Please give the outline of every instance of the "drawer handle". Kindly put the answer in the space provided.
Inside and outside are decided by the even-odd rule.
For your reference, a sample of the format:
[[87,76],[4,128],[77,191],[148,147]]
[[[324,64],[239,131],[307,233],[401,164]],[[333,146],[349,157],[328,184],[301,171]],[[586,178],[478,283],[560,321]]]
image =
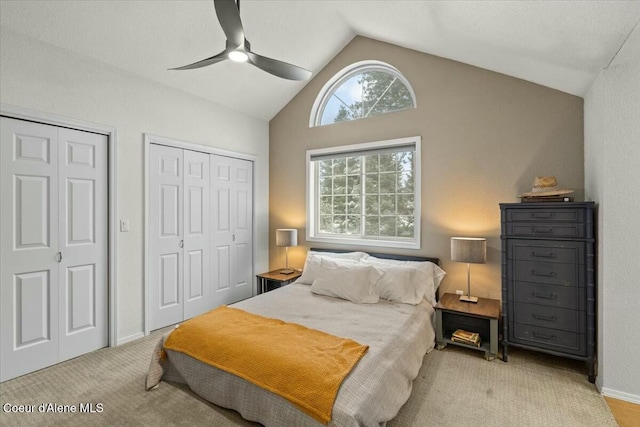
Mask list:
[[536,251],[532,251],[531,254],[533,257],[544,258],[555,258],[556,256],[556,254],[552,252],[548,253],[537,253]]
[[534,234],[548,234],[553,233],[553,227],[546,228],[532,227],[532,230]]
[[554,271],[547,273],[542,273],[538,272],[535,270],[531,270],[531,274],[535,276],[552,277],[556,276]]
[[554,216],[556,214],[552,213],[531,213],[531,217],[536,218],[550,218]]
[[553,300],[557,299],[557,294],[554,293],[549,295],[541,295],[534,291],[534,292],[531,293],[531,296],[535,298],[545,299],[549,299]]
[[555,321],[557,320],[555,316],[545,316],[539,315],[535,313],[532,313],[532,317],[537,320],[550,321]]
[[533,336],[537,338],[543,339],[551,341],[556,339],[555,335],[550,335],[540,334],[534,331],[533,332]]

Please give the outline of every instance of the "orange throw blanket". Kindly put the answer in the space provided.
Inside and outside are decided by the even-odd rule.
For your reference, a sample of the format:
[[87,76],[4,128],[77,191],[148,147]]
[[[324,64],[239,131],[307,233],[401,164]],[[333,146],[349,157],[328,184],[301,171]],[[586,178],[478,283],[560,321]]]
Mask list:
[[184,322],[170,334],[165,343],[165,349],[181,352],[208,364],[233,374],[287,399],[306,413],[322,423],[328,423],[331,419],[332,409],[341,383],[369,348],[349,339],[341,338],[296,324],[260,316],[238,309],[222,306],[207,313]]

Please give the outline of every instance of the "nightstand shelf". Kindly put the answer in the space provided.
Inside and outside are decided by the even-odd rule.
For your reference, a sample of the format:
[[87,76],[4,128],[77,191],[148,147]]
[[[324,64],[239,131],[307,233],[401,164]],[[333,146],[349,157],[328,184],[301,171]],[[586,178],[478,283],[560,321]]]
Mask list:
[[[461,302],[458,295],[452,294],[444,294],[436,306],[436,343],[439,350],[450,344],[479,351],[484,351],[486,360],[491,361],[496,357],[498,350],[498,323],[500,315],[500,301],[491,299],[479,298],[478,303]],[[478,332],[482,338],[480,347],[452,341],[451,336],[456,329],[462,329],[472,332]]]
[[293,273],[287,274],[282,273],[283,269],[279,269],[256,275],[257,281],[257,294],[264,293],[289,284],[293,282],[302,275],[302,272],[294,270]]

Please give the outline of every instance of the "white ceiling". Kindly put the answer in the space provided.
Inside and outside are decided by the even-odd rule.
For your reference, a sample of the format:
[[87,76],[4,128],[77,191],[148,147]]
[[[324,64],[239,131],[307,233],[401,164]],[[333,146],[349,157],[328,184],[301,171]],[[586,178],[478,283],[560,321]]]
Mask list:
[[[241,15],[246,35],[257,53],[301,66],[317,73],[357,34],[470,64],[527,80],[580,96],[585,95],[599,70],[607,66],[640,19],[640,1],[413,1],[241,0]],[[125,1],[103,0],[62,1],[0,0],[0,26],[75,52],[262,119],[269,120],[295,96],[305,83],[279,79],[248,64],[237,64],[230,61],[191,71],[168,71],[167,68],[185,65],[216,54],[225,47],[225,37],[217,21],[212,0],[151,1],[131,0]]]

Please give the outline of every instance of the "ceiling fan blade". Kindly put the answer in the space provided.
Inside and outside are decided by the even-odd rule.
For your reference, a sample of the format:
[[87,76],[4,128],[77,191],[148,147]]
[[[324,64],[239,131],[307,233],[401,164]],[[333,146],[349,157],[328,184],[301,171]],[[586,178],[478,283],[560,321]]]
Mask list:
[[214,5],[219,22],[227,38],[227,44],[235,48],[244,44],[245,37],[238,7],[235,0],[214,0]]
[[226,49],[223,51],[216,55],[206,59],[187,65],[180,67],[168,69],[171,70],[187,70],[200,68],[220,62],[228,59],[228,55],[229,51]]
[[249,51],[246,51],[250,63],[263,70],[278,77],[286,79],[303,81],[309,79],[313,73],[303,68],[287,63],[259,55]]

